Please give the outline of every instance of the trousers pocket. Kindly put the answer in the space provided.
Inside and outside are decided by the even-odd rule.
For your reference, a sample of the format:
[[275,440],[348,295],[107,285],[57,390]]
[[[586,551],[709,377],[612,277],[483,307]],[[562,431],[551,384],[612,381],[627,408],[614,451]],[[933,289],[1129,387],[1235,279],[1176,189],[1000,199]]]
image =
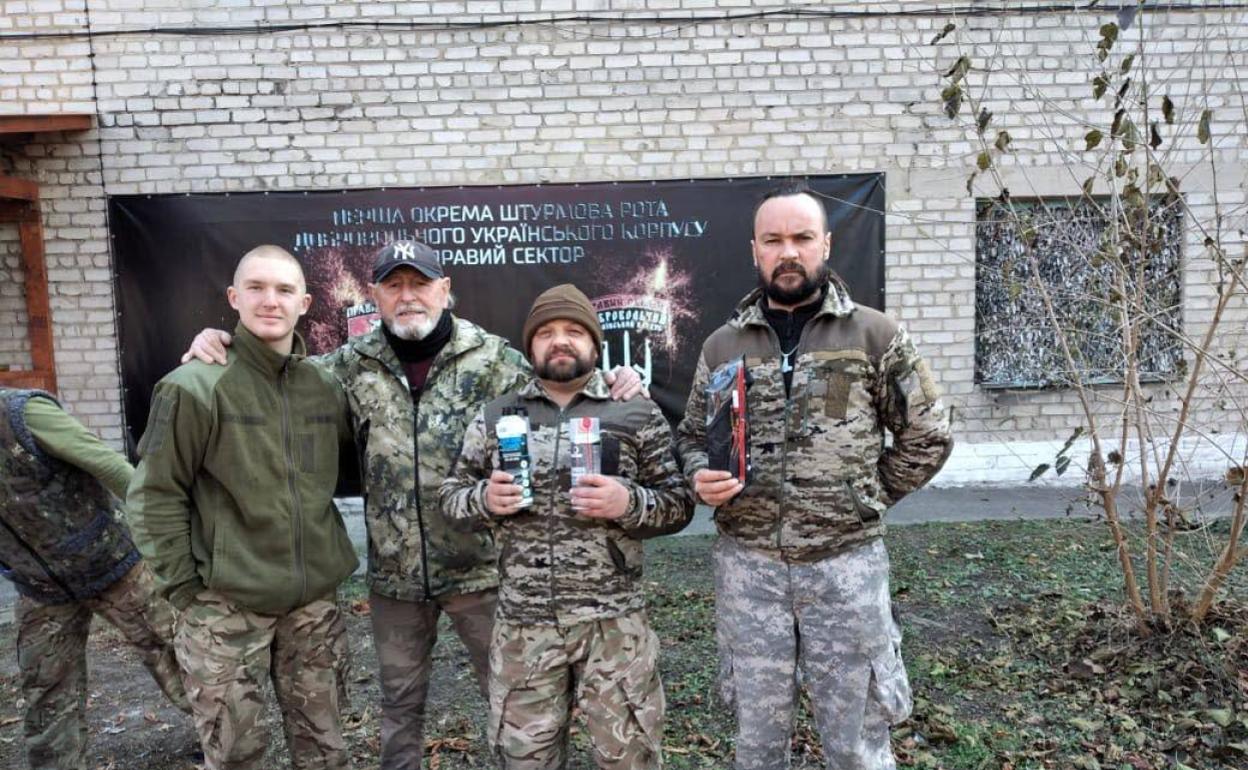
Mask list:
[[514,635],[519,630],[497,621],[492,628],[489,648],[488,705],[487,743],[495,753],[501,755],[504,750],[504,724],[509,705],[513,705],[515,694],[529,686],[537,659],[531,658],[521,639]]
[[892,644],[873,655],[871,659],[872,675],[868,693],[870,699],[877,704],[890,724],[898,724],[910,715],[913,705],[912,692],[905,667],[898,648]]
[[872,524],[880,520],[881,514],[865,502],[862,497],[854,487],[851,480],[846,479],[843,483],[859,521],[864,525]]
[[665,702],[658,667],[659,640],[653,629],[647,629],[645,648],[622,672],[617,682],[637,724],[647,740],[650,751],[656,756],[661,749]]

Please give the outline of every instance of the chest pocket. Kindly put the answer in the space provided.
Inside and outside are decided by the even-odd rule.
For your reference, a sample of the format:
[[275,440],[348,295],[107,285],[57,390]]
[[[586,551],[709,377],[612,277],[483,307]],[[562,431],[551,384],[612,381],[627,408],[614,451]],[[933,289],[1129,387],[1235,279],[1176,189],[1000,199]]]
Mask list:
[[860,399],[869,396],[872,371],[866,354],[859,351],[814,352],[808,387],[809,408],[813,411],[821,410],[826,418],[841,421],[849,418],[851,402],[856,396]]
[[601,435],[601,474],[611,476],[625,476],[631,478],[636,475],[636,464],[631,455],[626,458],[621,456],[627,454],[621,436],[609,428],[604,430]]
[[[623,476],[631,478],[636,475],[636,462],[628,450],[627,441],[623,436],[625,428],[617,425],[603,424],[600,428],[598,452],[599,473],[608,476]],[[561,470],[569,470],[573,462],[569,452],[566,448],[559,459]],[[561,427],[560,441],[570,448],[572,439],[565,421]]]

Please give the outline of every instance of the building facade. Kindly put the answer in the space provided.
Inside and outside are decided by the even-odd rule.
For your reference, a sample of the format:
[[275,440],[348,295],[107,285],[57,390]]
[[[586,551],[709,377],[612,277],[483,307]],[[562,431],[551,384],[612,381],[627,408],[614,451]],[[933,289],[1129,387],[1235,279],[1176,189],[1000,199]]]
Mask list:
[[[1084,150],[1089,129],[1110,126],[1114,93],[1094,95],[1094,77],[1134,52],[1136,68],[1175,105],[1158,157],[1181,182],[1188,218],[1177,239],[1182,332],[1199,340],[1212,317],[1218,272],[1204,245],[1212,223],[1219,221],[1223,248],[1243,256],[1248,159],[1246,107],[1248,11],[1233,4],[1172,4],[1124,17],[1113,9],[1082,11],[1025,3],[859,3],[802,5],[736,0],[442,0],[429,2],[86,0],[0,0],[0,115],[83,113],[93,116],[94,129],[0,141],[0,172],[40,183],[59,393],[74,414],[120,447],[123,429],[107,200],[110,196],[882,172],[886,177],[886,304],[918,340],[954,408],[959,447],[938,483],[1019,482],[1053,456],[1084,417],[1071,388],[985,387],[976,356],[984,337],[977,217],[1003,184],[1014,198],[1075,198],[1103,156]],[[1244,445],[1245,343],[1248,314],[1242,299],[1230,305],[1215,345],[1226,386],[1199,400],[1191,418],[1214,442],[1191,453],[1191,472],[1215,477]],[[0,366],[29,366],[16,232],[0,223]],[[951,119],[943,105],[950,70],[964,54],[971,65],[963,80],[968,103]],[[1177,370],[1151,387],[1157,411],[1176,410]],[[988,149],[991,167],[967,182],[1000,129],[1011,136],[1006,152]],[[1095,409],[1109,415],[1120,407],[1114,384],[1098,387]],[[1106,64],[1096,55],[1105,22],[1120,25]],[[994,115],[984,139],[976,130],[973,106]],[[1211,140],[1201,142],[1197,124],[1206,109]]]

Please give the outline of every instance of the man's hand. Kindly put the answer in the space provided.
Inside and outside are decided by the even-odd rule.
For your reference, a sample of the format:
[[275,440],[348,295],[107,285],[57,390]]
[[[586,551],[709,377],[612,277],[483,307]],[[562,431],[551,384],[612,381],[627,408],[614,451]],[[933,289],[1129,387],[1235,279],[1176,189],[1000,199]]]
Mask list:
[[631,367],[618,366],[604,374],[604,379],[610,387],[611,399],[619,401],[628,401],[640,394],[649,399],[650,395],[648,389],[644,388],[640,375]]
[[228,363],[226,348],[231,344],[232,338],[230,334],[222,330],[210,328],[206,328],[196,335],[188,351],[181,356],[181,363],[187,363],[193,358],[197,359],[206,364],[217,364],[224,365]]
[[727,502],[742,491],[744,485],[728,471],[719,470],[701,469],[694,474],[694,491],[703,502],[713,507],[717,507]]
[[500,470],[494,470],[489,478],[485,491],[485,504],[488,511],[497,516],[504,516],[513,515],[521,511],[522,487],[513,483],[514,479],[512,475]]
[[615,520],[624,516],[627,511],[630,500],[629,490],[616,479],[598,474],[588,474],[580,478],[580,483],[571,489],[572,508],[580,515],[591,518]]

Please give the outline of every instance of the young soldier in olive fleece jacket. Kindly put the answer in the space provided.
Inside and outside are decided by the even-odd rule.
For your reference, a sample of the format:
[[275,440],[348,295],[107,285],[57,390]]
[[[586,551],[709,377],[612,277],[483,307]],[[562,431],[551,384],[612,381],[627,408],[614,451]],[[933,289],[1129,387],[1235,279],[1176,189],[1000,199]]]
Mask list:
[[28,762],[32,770],[59,770],[85,767],[87,674],[86,648],[92,616],[98,614],[114,625],[137,652],[159,686],[178,708],[189,711],[172,645],[173,613],[167,602],[156,597],[151,574],[143,564],[119,513],[117,497],[124,496],[133,468],[64,410],[49,393],[0,388],[0,574],[14,582],[20,596],[16,609],[19,685],[26,703],[24,729]]
[[[487,735],[508,770],[563,768],[573,695],[583,713],[598,767],[636,770],[660,767],[664,702],[657,666],[658,642],[647,621],[641,583],[644,538],[679,530],[692,518],[692,498],[672,453],[670,428],[658,408],[646,398],[612,403],[600,372],[594,368],[603,335],[594,310],[581,291],[564,284],[539,296],[525,326],[525,342],[537,376],[516,392],[489,403],[469,426],[454,472],[442,485],[440,497],[446,518],[468,525],[487,523],[495,529],[500,547],[498,612],[490,652],[490,724]],[[505,409],[525,408],[529,420],[528,451],[531,462],[532,506],[518,508],[518,487],[499,469],[497,423]],[[569,421],[597,417],[601,433],[601,474],[586,475],[575,488],[571,484]]]
[[299,265],[287,252],[271,246],[256,248],[241,260],[228,296],[241,317],[226,367],[193,362],[179,367],[158,383],[128,500],[136,539],[181,615],[175,639],[209,770],[261,768],[269,740],[263,721],[262,681],[271,676],[282,710],[292,765],[297,768],[347,768],[349,757],[341,731],[342,666],[347,654],[345,628],[335,600],[335,589],[358,565],[354,550],[333,501],[340,445],[351,440],[344,396],[333,377],[304,358],[305,346],[293,327],[310,302]]

